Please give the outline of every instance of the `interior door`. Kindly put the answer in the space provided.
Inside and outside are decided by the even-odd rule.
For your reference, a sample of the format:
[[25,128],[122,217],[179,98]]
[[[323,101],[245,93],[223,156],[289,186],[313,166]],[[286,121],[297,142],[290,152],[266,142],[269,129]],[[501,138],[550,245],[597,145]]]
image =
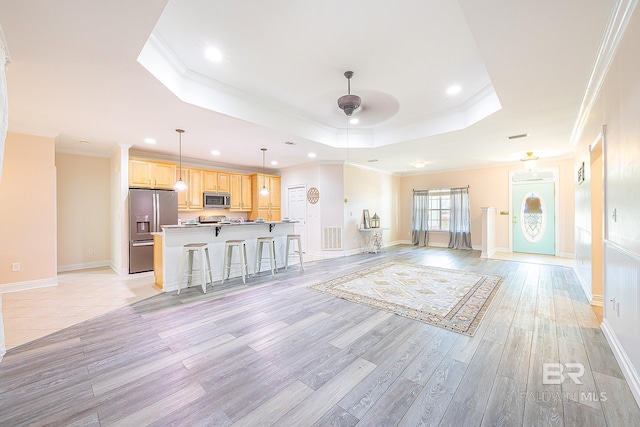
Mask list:
[[303,252],[305,252],[307,247],[306,226],[306,186],[302,185],[303,186],[287,187],[287,208],[288,216],[291,220],[298,221],[294,226],[295,233],[300,235],[301,237]]
[[555,255],[555,182],[540,182],[513,183],[512,190],[512,220],[513,252],[520,252],[551,255]]

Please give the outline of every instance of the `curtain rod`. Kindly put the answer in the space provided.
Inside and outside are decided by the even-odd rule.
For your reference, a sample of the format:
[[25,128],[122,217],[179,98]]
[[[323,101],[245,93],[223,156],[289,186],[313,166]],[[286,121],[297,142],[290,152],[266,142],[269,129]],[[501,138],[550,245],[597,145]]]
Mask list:
[[421,190],[417,190],[413,189],[413,192],[420,191],[434,191],[451,190],[466,189],[464,188],[468,189],[471,187],[468,185],[465,187],[460,187],[442,188],[429,189]]

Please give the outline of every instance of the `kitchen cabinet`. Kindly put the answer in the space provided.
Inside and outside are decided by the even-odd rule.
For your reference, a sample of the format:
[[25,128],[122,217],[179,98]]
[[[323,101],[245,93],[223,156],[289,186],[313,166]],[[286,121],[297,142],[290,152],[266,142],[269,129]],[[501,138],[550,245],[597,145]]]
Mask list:
[[136,159],[129,160],[129,187],[134,188],[155,188],[172,189],[175,183],[176,165],[172,163],[160,162]]
[[[187,185],[187,189],[183,191],[178,191],[178,210],[203,210],[203,169],[182,168],[182,179]],[[177,171],[173,181],[178,179],[181,175]]]
[[230,187],[231,181],[229,173],[217,171],[205,170],[203,173],[203,191],[207,192],[230,193]]
[[[253,205],[253,209],[249,215],[249,219],[263,218],[267,221],[279,221],[281,218],[281,177],[272,175],[255,174],[251,176],[252,182],[253,194],[252,198]],[[263,186],[267,188],[269,194],[265,195],[259,194]]]
[[231,202],[230,211],[251,211],[252,203],[252,183],[250,175],[234,174],[230,174],[230,188]]

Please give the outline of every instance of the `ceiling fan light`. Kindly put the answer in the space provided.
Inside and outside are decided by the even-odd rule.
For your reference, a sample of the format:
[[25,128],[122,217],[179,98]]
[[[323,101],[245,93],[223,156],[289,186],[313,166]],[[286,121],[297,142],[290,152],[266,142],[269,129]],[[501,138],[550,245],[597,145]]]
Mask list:
[[343,96],[338,99],[338,106],[344,111],[347,116],[351,116],[353,112],[359,108],[361,104],[361,100],[360,96],[348,94]]
[[350,80],[354,74],[353,71],[346,71],[344,74],[348,81],[348,94],[340,97],[337,102],[339,108],[343,110],[347,116],[351,116],[355,110],[359,108],[361,104],[361,98],[356,95],[352,95],[350,92]]

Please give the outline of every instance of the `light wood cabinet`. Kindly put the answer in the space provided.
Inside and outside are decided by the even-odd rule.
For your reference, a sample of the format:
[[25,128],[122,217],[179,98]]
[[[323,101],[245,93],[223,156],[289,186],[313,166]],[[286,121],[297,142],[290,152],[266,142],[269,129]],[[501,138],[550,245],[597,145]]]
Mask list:
[[[255,174],[251,176],[253,192],[253,209],[249,215],[249,219],[263,218],[267,221],[279,221],[281,218],[281,177],[272,175]],[[262,187],[266,187],[268,191],[267,195],[260,194]]]
[[171,163],[149,161],[147,160],[131,159],[129,162],[129,187],[136,188],[153,188],[172,189],[175,183],[176,165]]
[[230,188],[231,202],[230,211],[251,211],[252,203],[252,183],[250,175],[232,174],[230,176]]
[[[178,210],[199,210],[203,209],[203,175],[204,171],[200,169],[184,168],[183,167],[181,175],[183,180],[187,185],[187,189],[183,191],[178,191]],[[177,171],[175,177],[176,181],[180,176],[179,171]]]
[[215,171],[205,170],[203,173],[203,192],[210,192],[229,193],[231,183],[230,174],[226,172]]

